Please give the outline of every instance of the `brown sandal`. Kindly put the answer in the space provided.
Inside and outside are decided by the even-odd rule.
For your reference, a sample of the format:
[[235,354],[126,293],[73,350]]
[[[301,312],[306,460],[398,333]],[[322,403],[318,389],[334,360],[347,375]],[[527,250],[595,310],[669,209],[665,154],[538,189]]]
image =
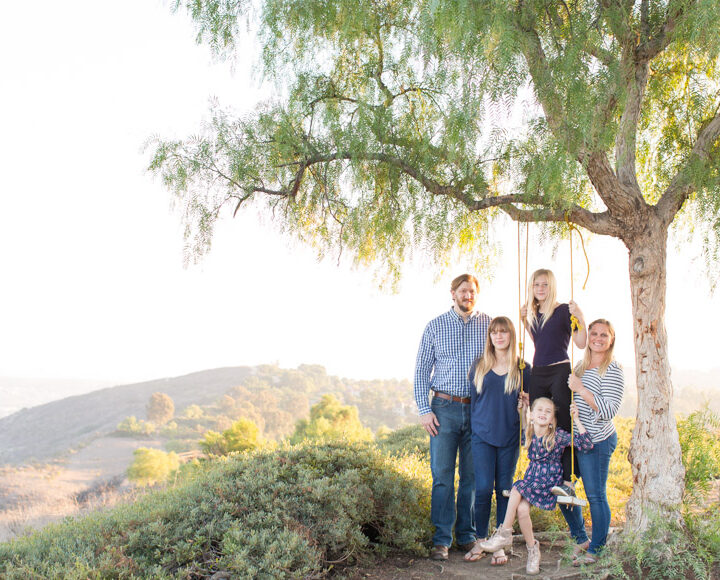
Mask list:
[[477,541],[474,547],[464,555],[464,560],[468,562],[477,562],[485,556],[485,552],[481,549],[477,552],[478,543]]

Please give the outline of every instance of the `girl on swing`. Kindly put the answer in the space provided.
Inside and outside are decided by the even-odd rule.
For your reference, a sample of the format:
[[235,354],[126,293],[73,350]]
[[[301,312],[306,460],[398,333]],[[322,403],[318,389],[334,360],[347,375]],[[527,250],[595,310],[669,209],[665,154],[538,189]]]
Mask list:
[[[571,445],[571,435],[557,426],[556,413],[556,405],[548,398],[539,396],[529,408],[528,415],[525,442],[530,463],[523,479],[514,483],[507,506],[503,523],[489,540],[478,542],[473,550],[492,552],[512,547],[512,536],[513,526],[516,516],[528,550],[527,574],[535,574],[539,573],[540,557],[539,542],[534,538],[530,513],[530,505],[548,510],[555,509],[557,498],[551,492],[552,487],[562,482],[561,454]],[[579,449],[588,450],[592,449],[593,443],[582,424],[575,404],[571,404],[570,409],[578,435],[573,442]],[[527,408],[523,396],[518,401],[518,409],[522,412],[523,408]]]

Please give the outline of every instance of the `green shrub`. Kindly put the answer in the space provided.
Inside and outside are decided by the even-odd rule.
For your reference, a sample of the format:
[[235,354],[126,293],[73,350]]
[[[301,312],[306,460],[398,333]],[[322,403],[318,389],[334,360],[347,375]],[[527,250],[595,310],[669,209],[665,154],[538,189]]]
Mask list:
[[155,433],[156,427],[152,422],[147,422],[143,420],[139,420],[134,416],[129,416],[119,423],[116,429],[116,434],[127,436],[147,436]]
[[302,419],[297,422],[295,431],[289,441],[298,443],[304,440],[326,441],[335,440],[358,441],[371,441],[373,437],[370,429],[364,427],[359,419],[357,407],[342,405],[334,395],[324,395],[319,402],[311,407],[309,419]]
[[720,417],[706,406],[702,409],[694,412],[678,422],[678,430],[682,454],[682,459],[685,470],[685,503],[702,502],[709,492],[714,480],[720,479]]
[[429,462],[429,436],[421,425],[417,424],[398,429],[394,431],[379,433],[376,438],[376,445],[385,452],[392,455],[401,456],[408,454],[413,454],[425,459]]
[[179,460],[177,456],[174,452],[166,453],[158,449],[140,448],[133,451],[134,459],[127,471],[128,478],[139,486],[153,485],[167,481],[171,474],[175,472],[179,466]]
[[232,452],[242,452],[254,449],[260,446],[259,431],[257,426],[253,421],[246,419],[240,419],[234,423],[227,429],[221,433],[213,431],[208,431],[200,442],[201,449],[206,453],[214,455],[225,455]]
[[192,468],[177,487],[148,494],[135,503],[50,527],[0,546],[0,576],[11,580],[24,578],[207,578],[217,571],[227,571],[235,578],[302,578],[321,575],[336,561],[352,564],[372,554],[382,554],[390,548],[425,554],[424,542],[430,537],[428,468],[412,457],[401,460],[390,458],[368,445],[340,443],[320,445],[305,444],[226,457]]

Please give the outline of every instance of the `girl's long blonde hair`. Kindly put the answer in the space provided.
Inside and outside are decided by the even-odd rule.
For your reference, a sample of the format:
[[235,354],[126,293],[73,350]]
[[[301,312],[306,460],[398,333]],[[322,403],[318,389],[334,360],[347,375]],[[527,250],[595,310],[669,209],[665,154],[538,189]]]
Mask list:
[[493,331],[498,330],[505,330],[509,332],[509,341],[508,372],[505,379],[504,392],[508,394],[519,389],[521,385],[521,372],[519,368],[516,341],[516,335],[514,326],[512,322],[508,317],[500,316],[492,319],[488,329],[485,348],[484,352],[477,366],[475,373],[474,380],[478,394],[481,393],[484,376],[494,367],[497,361],[497,356],[495,347],[490,336]]
[[[542,444],[549,453],[555,446],[557,429],[556,407],[553,401],[546,397],[540,397],[535,399],[529,409],[531,412],[539,401],[551,403],[553,410],[553,417],[548,427],[547,433],[542,437],[541,442]],[[526,449],[530,447],[534,433],[534,428],[532,420],[528,420],[526,425],[525,442]]]
[[[527,300],[526,304],[528,320],[531,328],[537,329],[538,325],[539,316],[542,312],[544,316],[542,323],[538,327],[542,328],[547,321],[553,314],[557,303],[557,281],[552,271],[548,269],[537,269],[532,275],[527,288]],[[548,294],[542,305],[538,301],[535,297],[534,292],[534,284],[537,279],[543,275],[547,277],[548,285]]]
[[611,342],[610,346],[606,352],[602,362],[598,367],[598,372],[600,376],[604,376],[609,366],[613,360],[613,354],[615,343],[615,330],[611,323],[605,319],[597,319],[588,325],[587,331],[588,335],[588,346],[586,347],[583,360],[575,367],[574,374],[580,378],[588,368],[591,363],[591,358],[592,354],[589,347],[589,334],[595,324],[602,324],[607,326],[611,336]]

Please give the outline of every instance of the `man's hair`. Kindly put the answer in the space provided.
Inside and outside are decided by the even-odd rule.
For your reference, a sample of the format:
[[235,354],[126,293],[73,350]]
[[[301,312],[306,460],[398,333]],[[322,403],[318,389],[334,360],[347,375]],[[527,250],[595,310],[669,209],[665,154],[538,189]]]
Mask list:
[[470,282],[474,284],[477,291],[479,291],[479,283],[477,279],[470,274],[464,274],[459,276],[452,280],[451,285],[451,291],[456,291],[461,284],[465,282]]

